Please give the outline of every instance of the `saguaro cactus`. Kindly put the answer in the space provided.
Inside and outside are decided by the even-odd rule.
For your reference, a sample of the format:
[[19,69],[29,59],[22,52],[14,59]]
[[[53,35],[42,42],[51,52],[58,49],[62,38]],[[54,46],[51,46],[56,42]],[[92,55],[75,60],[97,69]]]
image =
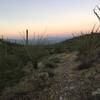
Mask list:
[[28,33],[29,33],[27,28],[26,31],[26,45],[28,45]]

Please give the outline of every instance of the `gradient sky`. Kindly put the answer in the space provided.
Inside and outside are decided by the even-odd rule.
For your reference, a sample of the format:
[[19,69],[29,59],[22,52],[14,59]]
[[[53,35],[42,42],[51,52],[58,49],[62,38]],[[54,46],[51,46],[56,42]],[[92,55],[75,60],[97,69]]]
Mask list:
[[92,29],[93,25],[97,23],[98,21],[98,20],[92,11],[95,6],[96,5],[100,3],[100,1],[98,0],[0,0],[0,35],[4,35],[6,37],[16,37],[20,36],[20,31],[22,34],[24,30],[25,31],[26,28],[29,28],[30,32],[30,36],[32,36],[34,32],[41,34],[44,34],[45,32],[49,35],[62,35],[77,32],[84,31],[88,31]]

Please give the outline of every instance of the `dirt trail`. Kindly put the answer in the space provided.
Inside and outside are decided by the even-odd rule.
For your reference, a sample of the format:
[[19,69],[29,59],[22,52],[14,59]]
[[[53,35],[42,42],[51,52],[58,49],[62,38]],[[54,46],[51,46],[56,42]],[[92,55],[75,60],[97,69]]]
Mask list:
[[[75,51],[74,53],[68,54],[61,54],[61,58],[59,59],[63,60],[59,63],[58,62],[58,66],[56,70],[54,71],[57,73],[55,79],[54,83],[51,88],[50,93],[51,91],[51,95],[50,100],[88,100],[87,91],[84,91],[84,89],[85,89],[89,91],[90,91],[90,92],[89,96],[90,95],[92,91],[91,86],[92,85],[96,83],[90,82],[93,80],[87,80],[83,78],[82,78],[81,74],[83,73],[87,74],[88,70],[81,71],[75,70],[79,64],[79,62],[76,62],[77,54]],[[100,81],[99,82],[100,84]],[[82,88],[83,87],[85,88]]]
[[58,66],[56,70],[55,71],[56,73],[55,82],[51,89],[51,94],[55,94],[51,96],[51,99],[54,100],[65,100],[68,98],[65,96],[69,95],[67,93],[67,88],[70,88],[68,87],[70,80],[71,82],[73,75],[75,78],[75,71],[73,71],[74,69],[77,65],[77,62],[76,64],[75,60],[77,56],[77,53],[73,52],[75,53],[67,54],[61,54],[61,55],[60,57],[61,61],[59,64],[58,62]]
[[77,66],[77,62],[76,64],[75,60],[77,56],[76,54],[78,53],[73,53],[71,54],[63,54],[61,58],[60,58],[62,61],[62,63],[58,63],[58,68],[56,70],[58,74],[58,77],[64,74],[65,73],[69,74],[72,73],[73,69]]

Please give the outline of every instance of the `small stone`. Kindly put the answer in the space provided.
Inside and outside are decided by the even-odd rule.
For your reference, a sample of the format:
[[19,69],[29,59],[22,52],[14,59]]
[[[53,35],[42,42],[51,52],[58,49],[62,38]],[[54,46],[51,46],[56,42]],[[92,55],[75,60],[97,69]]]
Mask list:
[[71,85],[70,90],[74,89],[73,85],[72,87]]
[[62,100],[64,98],[60,96],[60,99],[58,100]]
[[100,91],[99,87],[96,91],[92,92],[92,94],[93,96],[98,95],[100,95]]

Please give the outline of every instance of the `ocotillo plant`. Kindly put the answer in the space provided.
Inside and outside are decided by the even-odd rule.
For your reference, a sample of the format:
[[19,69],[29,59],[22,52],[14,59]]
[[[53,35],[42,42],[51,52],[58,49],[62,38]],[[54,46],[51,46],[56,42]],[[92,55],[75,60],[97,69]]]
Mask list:
[[[23,41],[22,42],[27,44],[23,46],[25,51],[28,58],[26,58],[30,60],[28,61],[31,61],[32,65],[33,63],[34,68],[37,68],[37,64],[40,59],[41,58],[47,55],[48,55],[48,53],[46,49],[45,48],[45,43],[43,42],[46,42],[46,37],[41,36],[37,35],[39,36],[37,38],[35,34],[34,33],[33,41],[37,43],[35,43],[31,44],[33,43],[29,43],[28,38],[28,30],[26,30],[26,37],[25,39],[22,35]],[[36,41],[34,41],[35,38]]]
[[100,13],[100,9],[98,5],[93,9],[95,15],[96,15],[100,22],[100,17],[98,13],[97,14],[98,10]]

